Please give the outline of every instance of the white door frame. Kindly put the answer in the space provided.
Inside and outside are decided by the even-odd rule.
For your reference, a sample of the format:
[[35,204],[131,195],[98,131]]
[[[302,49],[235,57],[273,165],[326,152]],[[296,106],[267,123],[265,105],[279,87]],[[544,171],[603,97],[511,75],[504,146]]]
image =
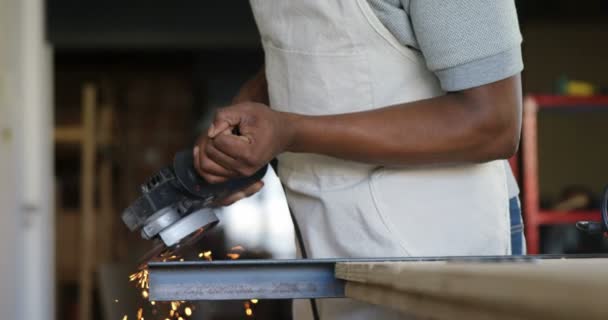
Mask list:
[[54,205],[53,164],[52,51],[45,38],[44,0],[0,0],[0,247],[3,257],[0,269],[0,309],[3,313],[2,318],[11,319],[55,319]]

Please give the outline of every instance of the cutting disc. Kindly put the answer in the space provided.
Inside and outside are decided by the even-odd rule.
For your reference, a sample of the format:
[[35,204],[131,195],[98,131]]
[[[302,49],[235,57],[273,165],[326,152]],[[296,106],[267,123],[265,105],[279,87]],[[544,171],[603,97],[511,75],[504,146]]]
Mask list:
[[144,255],[140,260],[140,264],[144,265],[151,261],[162,261],[174,255],[181,255],[181,250],[186,247],[190,246],[198,241],[203,235],[205,231],[215,226],[219,221],[213,209],[209,208],[205,208],[190,214],[161,231],[158,236],[154,241],[153,248]]

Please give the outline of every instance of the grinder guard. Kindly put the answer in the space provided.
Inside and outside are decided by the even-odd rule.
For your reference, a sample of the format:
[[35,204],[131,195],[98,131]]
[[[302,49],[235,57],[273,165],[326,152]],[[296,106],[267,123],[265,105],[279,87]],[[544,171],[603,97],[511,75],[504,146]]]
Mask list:
[[171,248],[196,241],[201,236],[203,232],[215,226],[219,221],[211,206],[214,201],[225,197],[262,179],[267,170],[267,165],[250,177],[239,178],[217,184],[211,184],[204,180],[195,170],[193,154],[189,149],[176,154],[172,166],[165,167],[160,170],[141,186],[142,195],[122,213],[122,220],[131,231],[141,230],[141,236],[145,239],[159,239],[161,243],[148,255],[150,259]]

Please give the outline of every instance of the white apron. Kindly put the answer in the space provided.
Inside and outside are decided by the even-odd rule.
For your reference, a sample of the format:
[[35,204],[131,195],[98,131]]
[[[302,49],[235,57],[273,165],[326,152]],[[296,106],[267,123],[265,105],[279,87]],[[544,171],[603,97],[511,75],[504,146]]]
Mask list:
[[[507,184],[503,160],[480,164],[434,167],[417,167],[394,169],[311,154],[284,153],[279,158],[279,175],[284,186],[289,204],[301,231],[305,248],[310,258],[472,255],[495,255],[510,254],[510,231]],[[419,53],[401,45],[381,23],[365,0],[250,0],[263,43],[271,107],[276,110],[311,115],[338,114],[366,110],[443,95],[436,77],[426,68],[424,59]],[[316,300],[321,319],[399,319],[404,317],[389,310],[346,299]],[[295,301],[295,319],[310,319],[309,303],[305,300]]]

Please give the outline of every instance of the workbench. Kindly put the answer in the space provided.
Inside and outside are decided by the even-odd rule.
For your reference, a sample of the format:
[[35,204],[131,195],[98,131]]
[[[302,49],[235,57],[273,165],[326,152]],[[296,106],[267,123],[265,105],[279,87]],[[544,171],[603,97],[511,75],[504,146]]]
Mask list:
[[598,319],[608,319],[608,309],[604,293],[608,288],[608,256],[577,255],[573,256],[542,255],[538,256],[434,257],[412,258],[276,260],[251,260],[200,262],[164,262],[150,263],[150,299],[158,301],[185,300],[293,299],[314,298],[350,298],[387,307],[427,319]]

